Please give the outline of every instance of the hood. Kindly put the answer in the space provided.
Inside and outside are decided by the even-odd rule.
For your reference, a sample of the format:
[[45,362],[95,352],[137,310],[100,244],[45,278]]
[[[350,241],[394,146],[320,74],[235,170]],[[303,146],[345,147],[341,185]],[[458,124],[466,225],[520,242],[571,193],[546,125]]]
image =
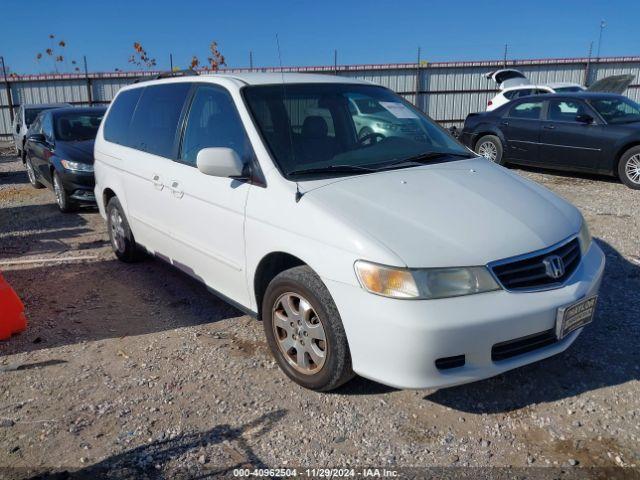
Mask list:
[[588,86],[587,91],[592,92],[609,93],[622,94],[629,86],[635,78],[635,75],[629,74],[625,74],[621,75],[616,75],[603,78],[597,81],[589,87]]
[[581,220],[580,215],[576,208],[544,188],[484,159],[472,159],[338,179],[311,182],[303,200],[317,203],[335,217],[354,228],[373,237],[398,256],[408,267],[431,267],[483,265],[493,261],[546,248],[578,232]]
[[65,157],[69,160],[93,165],[94,161],[93,149],[94,145],[94,140],[85,140],[87,141],[71,142],[64,142],[58,141],[56,144],[56,155],[60,157]]
[[502,69],[493,71],[486,74],[485,77],[493,80],[497,83],[500,90],[507,88],[524,85],[530,85],[530,82],[527,78],[521,71],[513,69]]

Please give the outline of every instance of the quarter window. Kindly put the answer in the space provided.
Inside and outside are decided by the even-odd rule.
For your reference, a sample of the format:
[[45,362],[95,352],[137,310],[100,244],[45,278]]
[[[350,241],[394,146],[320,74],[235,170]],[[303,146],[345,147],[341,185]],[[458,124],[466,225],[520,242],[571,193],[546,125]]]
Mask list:
[[509,117],[515,118],[532,119],[539,119],[542,108],[542,102],[524,102],[518,104],[511,108],[509,113]]
[[184,163],[195,166],[198,152],[204,148],[213,147],[224,147],[233,149],[245,162],[249,161],[252,151],[243,125],[232,99],[228,93],[220,88],[204,86],[198,88],[194,96],[187,119],[187,124],[183,138],[180,159]]
[[131,147],[153,154],[169,158],[175,158],[174,149],[176,142],[179,121],[191,84],[187,83],[174,83],[146,87],[137,105],[131,124],[129,139]]

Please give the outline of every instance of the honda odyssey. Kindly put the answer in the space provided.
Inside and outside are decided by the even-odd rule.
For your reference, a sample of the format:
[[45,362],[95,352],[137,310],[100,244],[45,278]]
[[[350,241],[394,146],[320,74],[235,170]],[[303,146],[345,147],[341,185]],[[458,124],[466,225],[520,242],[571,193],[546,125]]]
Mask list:
[[[134,261],[146,250],[205,283],[209,288],[243,310],[261,319],[271,352],[286,375],[304,387],[324,391],[334,389],[357,374],[391,386],[403,388],[441,387],[483,379],[564,351],[592,319],[605,260],[578,209],[546,189],[468,150],[422,113],[388,89],[359,80],[322,75],[260,73],[190,76],[144,81],[122,89],[112,103],[98,131],[95,146],[95,198],[106,222],[112,247],[119,260]],[[393,135],[394,130],[359,135],[352,103],[363,100],[401,123],[410,122],[418,135]]]

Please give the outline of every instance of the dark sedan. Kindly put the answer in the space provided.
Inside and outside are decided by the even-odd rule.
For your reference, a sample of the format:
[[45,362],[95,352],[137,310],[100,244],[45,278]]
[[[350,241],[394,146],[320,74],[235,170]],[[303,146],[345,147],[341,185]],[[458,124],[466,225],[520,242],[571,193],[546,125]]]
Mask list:
[[45,111],[39,114],[29,130],[25,147],[26,156],[25,163],[30,183],[36,188],[50,187],[54,190],[57,206],[64,212],[73,211],[77,206],[95,203],[94,191],[93,147],[98,128],[107,108],[63,108]]
[[640,189],[640,105],[621,95],[583,92],[576,93],[540,95],[520,98],[490,112],[471,114],[467,117],[459,140],[477,153],[499,164],[511,163],[565,170],[618,176],[629,188]]

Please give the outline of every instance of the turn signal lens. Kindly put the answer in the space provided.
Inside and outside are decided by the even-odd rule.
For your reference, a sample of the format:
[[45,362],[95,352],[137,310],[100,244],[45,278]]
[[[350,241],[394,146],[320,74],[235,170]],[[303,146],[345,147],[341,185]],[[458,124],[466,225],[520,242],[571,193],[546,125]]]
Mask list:
[[408,299],[431,299],[444,298],[492,291],[500,288],[486,267],[464,267],[421,269],[406,269],[394,267],[388,267],[360,260],[355,263],[356,273],[362,287],[372,293],[388,297]]
[[582,217],[582,223],[580,231],[578,235],[582,255],[586,254],[590,247],[592,242],[592,238],[586,221]]
[[395,269],[392,267],[386,267],[362,261],[356,262],[356,273],[363,287],[370,292],[385,296],[401,298],[417,298],[418,294],[418,290],[412,275],[409,270]]

